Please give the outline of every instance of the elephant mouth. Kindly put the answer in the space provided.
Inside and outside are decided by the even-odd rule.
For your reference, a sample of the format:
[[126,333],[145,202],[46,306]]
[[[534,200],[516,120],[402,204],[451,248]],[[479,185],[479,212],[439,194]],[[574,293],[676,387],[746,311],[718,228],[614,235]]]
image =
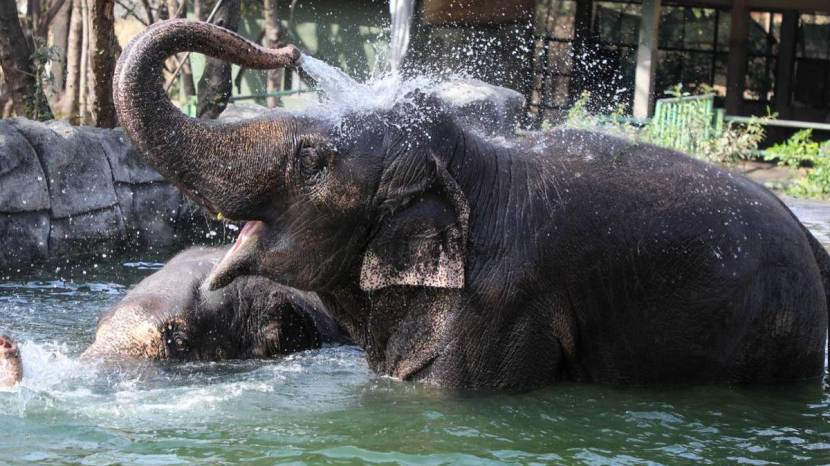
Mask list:
[[252,273],[258,257],[263,251],[262,239],[267,229],[266,224],[258,219],[246,222],[232,247],[212,270],[205,283],[208,290],[215,290],[223,287],[230,283],[235,277]]
[[254,220],[252,221],[247,221],[244,225],[233,246],[227,254],[236,254],[238,250],[243,249],[255,239],[260,237],[266,228],[264,222],[259,220]]

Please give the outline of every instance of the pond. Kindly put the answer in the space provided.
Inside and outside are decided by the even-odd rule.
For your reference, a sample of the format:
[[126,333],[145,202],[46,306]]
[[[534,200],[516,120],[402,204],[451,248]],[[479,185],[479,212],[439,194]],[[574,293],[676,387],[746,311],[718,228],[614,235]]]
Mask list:
[[[301,462],[328,464],[383,463],[434,464],[681,464],[685,463],[830,464],[830,394],[826,388],[803,386],[753,388],[703,387],[662,391],[568,384],[522,394],[476,395],[450,394],[373,375],[366,366],[361,351],[353,347],[332,347],[275,360],[200,364],[124,364],[119,367],[94,367],[75,360],[92,338],[97,315],[117,301],[132,284],[162,265],[152,258],[137,260],[102,258],[99,262],[27,272],[0,280],[0,329],[19,338],[27,376],[22,386],[0,393],[0,422],[6,429],[0,440],[0,463],[142,464],[147,465]],[[830,247],[830,207],[825,204],[789,200],[795,213]]]

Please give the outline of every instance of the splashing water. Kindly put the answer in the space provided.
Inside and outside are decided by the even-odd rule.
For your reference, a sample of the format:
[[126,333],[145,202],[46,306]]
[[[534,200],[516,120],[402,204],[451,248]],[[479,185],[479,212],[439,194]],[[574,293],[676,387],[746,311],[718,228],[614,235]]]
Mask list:
[[[121,363],[109,366],[76,360],[93,338],[96,318],[156,267],[135,267],[140,263],[157,265],[154,258],[140,256],[128,262],[102,263],[88,274],[54,269],[27,272],[25,276],[5,280],[0,287],[0,332],[13,336],[20,345],[24,368],[24,383],[0,394],[0,422],[7,435],[0,435],[0,464],[219,464],[292,462],[314,464],[350,463],[461,464],[618,464],[737,463],[822,464],[830,461],[830,394],[810,387],[740,389],[705,387],[683,390],[641,390],[567,384],[521,394],[494,394],[468,397],[376,376],[369,371],[363,352],[354,347],[328,347],[273,360],[212,363]],[[830,213],[809,205],[813,229],[830,226]]]
[[371,78],[363,83],[358,82],[342,70],[316,58],[304,54],[297,64],[316,82],[316,86],[324,95],[324,100],[319,108],[313,106],[305,111],[319,117],[335,121],[347,112],[364,112],[390,109],[396,104],[405,100],[413,91],[418,90],[428,93],[433,91],[439,82],[438,78],[424,74],[407,78],[395,73],[387,73]]
[[391,19],[389,63],[392,74],[399,74],[409,45],[410,37],[410,31],[414,14],[414,0],[391,0],[389,1]]
[[510,463],[672,464],[689,462],[793,464],[795,457],[808,464],[826,463],[830,457],[830,439],[826,427],[830,414],[830,393],[796,387],[748,390],[713,387],[669,391],[625,390],[589,385],[564,385],[522,394],[496,394],[468,397],[372,375],[359,348],[329,347],[274,360],[213,363],[123,363],[109,367],[75,360],[92,337],[95,317],[114,303],[132,284],[153,271],[117,264],[99,267],[109,284],[92,279],[72,286],[41,286],[60,281],[48,272],[22,280],[0,290],[1,325],[20,342],[25,371],[23,384],[9,391],[0,391],[0,421],[7,434],[0,436],[0,464],[210,464],[248,462],[271,464],[278,462],[312,463],[497,464]]
[[339,68],[316,58],[303,54],[297,64],[316,82],[316,87],[325,94],[326,111],[335,110],[335,119],[348,111],[365,111],[389,109],[412,91],[418,89],[427,92],[437,84],[438,78],[421,73],[417,76],[404,79],[400,72],[409,43],[410,31],[414,13],[415,0],[390,0],[391,25],[388,58],[390,71],[373,77],[363,83],[358,82],[348,74]]
[[303,54],[297,64],[314,79],[318,88],[324,92],[328,98],[334,101],[342,101],[348,99],[350,95],[356,94],[365,94],[368,90],[349,75],[340,69],[324,62],[311,56]]

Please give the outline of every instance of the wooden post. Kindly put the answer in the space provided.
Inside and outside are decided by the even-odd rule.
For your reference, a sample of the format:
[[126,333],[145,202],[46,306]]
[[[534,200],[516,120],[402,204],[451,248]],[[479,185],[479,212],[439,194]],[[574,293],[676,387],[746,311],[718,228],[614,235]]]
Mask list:
[[643,119],[649,117],[655,93],[655,77],[658,49],[659,24],[661,5],[661,0],[642,0],[642,12],[637,57],[633,111],[634,117]]
[[775,110],[783,120],[791,118],[791,106],[792,86],[794,78],[797,38],[799,18],[800,14],[796,11],[787,11],[783,13],[780,50],[777,66],[775,93]]
[[726,112],[730,115],[740,115],[745,87],[745,82],[747,70],[747,60],[749,13],[745,0],[733,0],[732,4],[729,58],[727,72]]
[[90,4],[91,31],[89,45],[89,55],[92,72],[91,77],[94,96],[92,103],[92,110],[95,126],[99,127],[112,128],[118,124],[114,106],[112,86],[116,62],[120,52],[114,29],[114,0],[93,0]]

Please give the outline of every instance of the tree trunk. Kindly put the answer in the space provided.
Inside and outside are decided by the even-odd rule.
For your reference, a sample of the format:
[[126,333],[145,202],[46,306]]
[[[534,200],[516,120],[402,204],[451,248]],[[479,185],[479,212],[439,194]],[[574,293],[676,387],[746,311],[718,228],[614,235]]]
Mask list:
[[9,118],[12,116],[13,106],[14,104],[10,94],[9,95],[7,84],[3,75],[2,68],[0,68],[0,118]]
[[87,124],[90,106],[90,96],[88,79],[89,77],[89,59],[88,55],[89,49],[89,29],[88,0],[81,0],[81,18],[82,30],[80,68],[79,91],[79,123]]
[[89,44],[92,70],[91,77],[94,94],[92,113],[95,126],[110,128],[117,126],[113,97],[112,85],[115,65],[120,52],[114,31],[114,0],[89,0],[91,8],[90,14],[91,24],[91,31]]
[[[203,118],[217,118],[227,105],[232,92],[231,65],[219,60],[211,58],[206,58],[206,64],[197,89],[197,116]],[[213,23],[233,31],[237,30],[240,17],[240,0],[224,0],[213,20]],[[213,3],[202,1],[200,7],[200,19],[207,19],[208,11]]]
[[6,118],[10,116],[5,113],[5,109],[13,104],[11,97],[8,92],[5,80],[3,75],[2,68],[0,68],[0,118]]
[[62,104],[64,115],[73,124],[79,124],[79,115],[80,111],[79,102],[80,96],[81,60],[82,50],[83,21],[81,4],[82,0],[73,0],[72,5],[68,40],[67,47],[67,66],[65,91]]
[[38,26],[41,21],[41,5],[40,0],[27,0],[27,22],[26,26],[29,30],[35,36],[38,31]]
[[157,11],[157,19],[158,21],[162,21],[170,19],[169,13],[168,10],[167,5],[165,2],[161,1],[158,6]]
[[18,18],[17,6],[15,0],[0,0],[0,62],[17,115],[37,120],[52,119],[52,114],[42,88],[37,81],[35,65],[32,59],[32,54]]
[[[59,50],[59,54],[50,61],[50,72],[52,76],[51,89],[52,96],[60,96],[64,90],[67,58],[69,23],[71,14],[72,4],[70,0],[61,1],[61,6],[57,11],[51,23],[48,34],[48,41],[49,45]],[[52,108],[58,108],[59,104],[55,102]]]
[[[278,48],[282,39],[282,29],[278,14],[278,4],[277,0],[264,0],[264,26],[265,36],[264,45],[269,48]],[[270,94],[278,92],[282,90],[282,84],[284,71],[281,67],[280,69],[266,71],[266,92]],[[272,109],[280,105],[280,101],[279,97],[268,97],[265,104]]]
[[[196,89],[190,64],[190,59],[188,57],[182,67],[180,72],[180,76],[185,96],[192,96],[196,95]],[[186,18],[187,10],[187,0],[181,0],[181,3],[177,0],[168,0],[168,8],[170,11],[171,16],[178,18]],[[178,63],[188,55],[184,54],[178,54],[176,57]]]
[[149,25],[154,23],[155,21],[152,11],[152,7],[149,2],[149,0],[141,0],[143,6],[145,10],[147,17],[147,24]]

